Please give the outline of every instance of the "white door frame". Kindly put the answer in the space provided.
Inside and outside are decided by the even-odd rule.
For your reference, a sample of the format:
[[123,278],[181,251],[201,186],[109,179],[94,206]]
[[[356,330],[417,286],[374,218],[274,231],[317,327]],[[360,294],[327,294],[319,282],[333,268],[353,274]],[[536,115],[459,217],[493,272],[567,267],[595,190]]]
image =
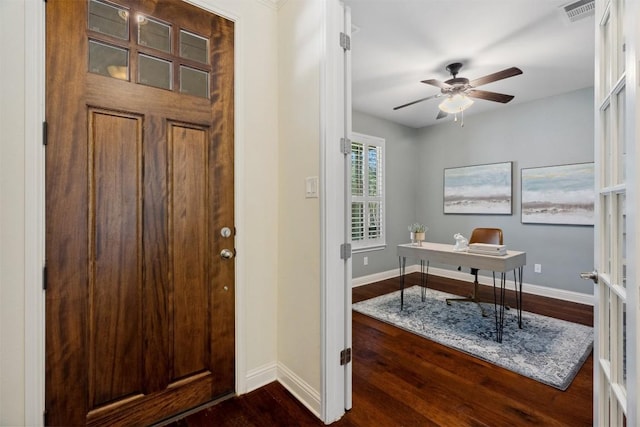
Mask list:
[[340,365],[340,352],[351,347],[351,258],[350,251],[346,260],[341,258],[341,244],[350,243],[350,224],[348,220],[349,196],[347,192],[349,183],[350,157],[341,151],[341,139],[349,137],[351,125],[350,72],[349,64],[350,52],[346,52],[340,44],[340,32],[350,37],[350,17],[339,0],[325,0],[323,18],[323,56],[320,75],[320,104],[320,142],[321,276],[321,418],[326,424],[338,420],[351,406],[351,363]]
[[42,141],[45,116],[45,2],[37,0],[26,0],[24,29],[25,45],[25,206],[25,263],[24,278],[25,282],[24,337],[24,397],[25,425],[42,425],[44,421],[45,353],[45,310],[45,294],[42,287],[45,258],[45,201],[44,183],[45,151]]

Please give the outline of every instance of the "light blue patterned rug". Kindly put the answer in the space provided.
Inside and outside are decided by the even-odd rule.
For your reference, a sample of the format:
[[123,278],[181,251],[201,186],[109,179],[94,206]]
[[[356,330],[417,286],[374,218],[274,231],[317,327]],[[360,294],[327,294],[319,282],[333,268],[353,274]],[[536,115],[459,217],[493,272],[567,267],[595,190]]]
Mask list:
[[456,303],[447,307],[445,300],[453,295],[427,288],[426,302],[422,302],[418,285],[405,289],[404,310],[400,312],[400,291],[395,292],[353,304],[354,310],[382,321],[389,323],[439,343],[451,347],[561,390],[566,390],[592,350],[594,328],[523,311],[523,329],[518,329],[516,309],[506,310],[502,344],[495,342],[495,320],[493,303],[482,304],[491,316],[482,318],[478,305],[471,303]]

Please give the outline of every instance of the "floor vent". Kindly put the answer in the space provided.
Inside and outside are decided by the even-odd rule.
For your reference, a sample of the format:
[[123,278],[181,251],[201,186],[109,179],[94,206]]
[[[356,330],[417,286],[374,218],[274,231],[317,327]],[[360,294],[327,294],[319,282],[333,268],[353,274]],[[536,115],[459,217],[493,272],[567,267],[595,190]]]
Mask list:
[[595,0],[579,0],[562,6],[563,15],[565,19],[569,22],[575,22],[582,19],[595,14]]

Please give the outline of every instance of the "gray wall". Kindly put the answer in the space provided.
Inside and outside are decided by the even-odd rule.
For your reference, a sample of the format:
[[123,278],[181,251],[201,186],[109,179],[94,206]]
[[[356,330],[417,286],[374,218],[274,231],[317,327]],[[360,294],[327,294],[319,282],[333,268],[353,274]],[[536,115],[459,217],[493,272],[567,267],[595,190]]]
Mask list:
[[[397,182],[396,173],[404,175],[403,183],[410,186],[415,198],[414,218],[428,225],[427,241],[454,243],[452,235],[459,231],[468,238],[473,228],[481,226],[500,227],[504,232],[506,246],[527,252],[524,282],[576,292],[592,293],[592,285],[578,278],[578,272],[593,270],[593,227],[528,224],[520,223],[520,168],[587,162],[593,161],[593,89],[588,88],[563,95],[526,103],[503,107],[491,112],[465,117],[464,129],[451,120],[415,131],[415,139],[406,143],[407,148],[391,157],[393,140],[387,140],[387,182]],[[443,168],[500,162],[513,161],[513,215],[443,215]],[[361,254],[353,260],[354,277],[390,270],[397,262],[394,251],[395,242],[408,242],[406,227],[411,221],[411,199],[405,198],[391,202],[387,199],[388,206],[403,212],[402,217],[395,217],[391,211],[387,216],[388,246],[383,255],[393,259],[378,260],[369,255],[369,267],[363,271]],[[359,132],[385,137],[375,133],[391,129],[398,133],[398,125],[354,113],[353,129]],[[533,273],[535,263],[542,265],[542,273]],[[402,203],[407,207],[401,209],[394,203]],[[409,157],[397,158],[405,152]],[[412,135],[408,129],[406,135]]]

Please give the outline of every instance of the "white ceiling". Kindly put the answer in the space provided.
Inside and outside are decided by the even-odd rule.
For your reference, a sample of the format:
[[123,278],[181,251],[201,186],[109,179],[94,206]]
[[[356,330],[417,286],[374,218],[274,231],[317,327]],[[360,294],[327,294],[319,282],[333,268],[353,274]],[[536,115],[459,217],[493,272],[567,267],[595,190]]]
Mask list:
[[[481,86],[482,90],[493,91],[516,96],[508,105],[479,99],[465,112],[466,116],[494,109],[507,108],[512,105],[593,86],[594,74],[594,16],[571,23],[563,16],[562,6],[568,4],[569,0],[344,0],[351,9],[354,33],[351,40],[352,56],[352,93],[353,109],[411,127],[418,128],[435,124],[440,99],[432,99],[395,111],[393,107],[439,93],[439,89],[420,82],[432,78],[444,81],[451,77],[445,69],[446,64],[461,61],[464,65],[458,76],[472,80],[514,66],[520,68],[524,74]],[[436,122],[452,120],[451,116]]]

